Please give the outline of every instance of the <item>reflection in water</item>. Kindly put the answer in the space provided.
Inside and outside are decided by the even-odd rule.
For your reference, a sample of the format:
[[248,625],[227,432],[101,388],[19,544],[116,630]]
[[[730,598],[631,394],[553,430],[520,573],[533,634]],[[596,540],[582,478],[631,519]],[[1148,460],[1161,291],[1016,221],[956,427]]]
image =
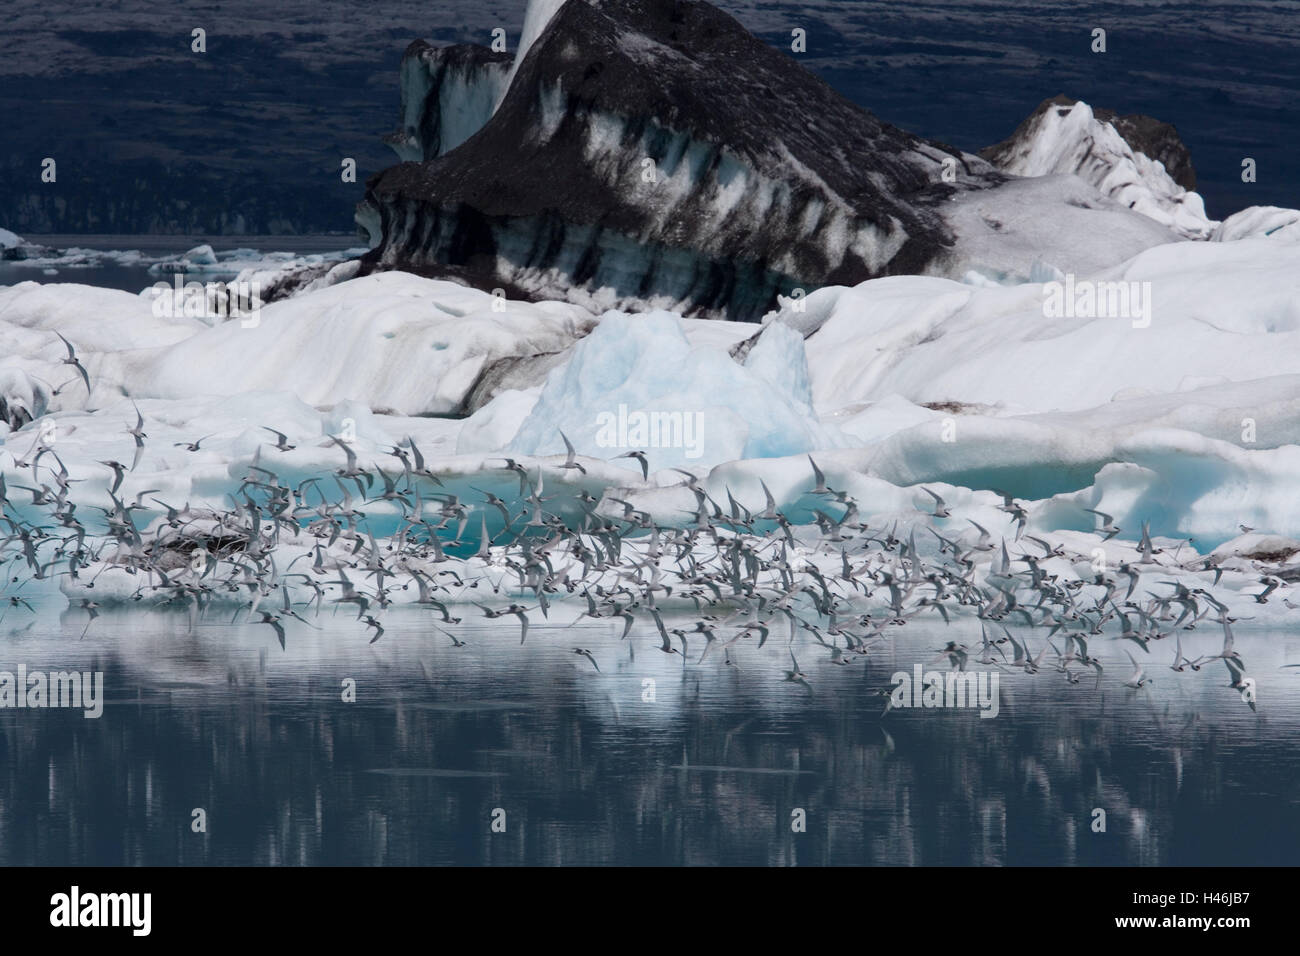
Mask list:
[[[864,661],[838,667],[808,646],[799,655],[815,693],[780,679],[789,662],[783,639],[740,645],[732,668],[715,658],[685,667],[656,651],[657,638],[640,630],[621,643],[618,625],[537,626],[520,649],[513,628],[462,627],[465,648],[421,629],[422,617],[393,613],[381,643],[367,646],[350,625],[293,631],[285,654],[268,628],[211,626],[186,636],[183,614],[106,613],[80,642],[84,616],[66,611],[62,633],[49,615],[6,639],[1,667],[88,667],[103,670],[109,703],[98,721],[74,711],[0,710],[0,862],[7,864],[880,864],[1292,864],[1300,857],[1300,753],[1294,745],[1300,677],[1278,665],[1300,657],[1300,638],[1246,633],[1238,641],[1259,683],[1260,713],[1248,710],[1219,673],[1175,674],[1161,666],[1165,650],[1153,644],[1154,686],[1135,693],[1109,672],[1099,690],[1049,674],[1001,674],[1002,712],[982,720],[974,710],[897,710],[881,720],[879,691],[897,670],[932,661],[938,637],[900,633]],[[190,831],[195,807],[207,811],[207,833]],[[1105,834],[1090,830],[1094,807],[1107,811]],[[794,810],[806,811],[806,833],[791,832]],[[346,679],[356,681],[356,702],[341,700]],[[504,810],[505,833],[491,832],[496,809]],[[572,650],[591,647],[601,671]]]

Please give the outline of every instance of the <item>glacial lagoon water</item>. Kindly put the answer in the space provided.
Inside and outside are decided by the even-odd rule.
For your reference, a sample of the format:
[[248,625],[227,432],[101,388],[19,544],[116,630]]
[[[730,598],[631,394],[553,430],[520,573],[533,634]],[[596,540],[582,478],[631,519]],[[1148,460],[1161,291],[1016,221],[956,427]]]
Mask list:
[[[689,664],[661,652],[652,628],[619,640],[623,622],[569,624],[582,609],[567,601],[532,623],[527,642],[466,606],[456,646],[417,611],[391,611],[377,644],[343,611],[290,627],[284,652],[268,626],[230,622],[231,612],[210,611],[193,628],[180,610],[105,610],[84,634],[86,614],[51,597],[32,612],[9,608],[0,624],[0,668],[102,670],[107,703],[99,720],[75,710],[0,709],[0,862],[6,865],[635,864],[757,865],[1290,864],[1300,857],[1300,668],[1300,635],[1239,630],[1237,645],[1257,681],[1258,713],[1245,706],[1221,665],[1179,675],[1167,668],[1173,649],[1154,641],[1146,670],[1156,681],[1139,692],[1122,686],[1133,668],[1116,641],[1098,638],[1091,650],[1108,663],[1099,688],[1090,675],[1071,685],[1058,673],[1000,673],[998,717],[982,720],[975,709],[902,709],[881,717],[880,689],[916,663],[937,668],[935,649],[973,633],[912,622],[863,659],[839,667],[817,646],[796,642],[795,653],[814,690],[781,680],[790,665],[787,635],[778,628],[761,650],[753,637],[697,665],[703,642],[691,642]],[[1183,633],[1188,652],[1217,652],[1217,629]],[[1094,807],[1106,810],[1106,832],[1093,833]],[[206,814],[206,833],[192,829],[197,807]],[[572,650],[589,648],[601,670]]]
[[[44,284],[73,283],[120,290],[136,294],[160,281],[172,282],[171,272],[150,272],[152,260],[179,256],[200,245],[209,245],[219,254],[241,249],[254,249],[261,253],[279,252],[300,255],[338,252],[358,245],[359,239],[350,235],[247,236],[101,235],[29,235],[22,237],[29,242],[56,250],[88,250],[113,253],[140,252],[143,262],[120,256],[97,259],[93,264],[70,265],[80,257],[74,254],[48,264],[0,260],[0,286],[9,286],[28,281]],[[240,270],[253,263],[236,259],[230,262],[228,269],[188,275],[185,281],[226,281],[234,278]]]

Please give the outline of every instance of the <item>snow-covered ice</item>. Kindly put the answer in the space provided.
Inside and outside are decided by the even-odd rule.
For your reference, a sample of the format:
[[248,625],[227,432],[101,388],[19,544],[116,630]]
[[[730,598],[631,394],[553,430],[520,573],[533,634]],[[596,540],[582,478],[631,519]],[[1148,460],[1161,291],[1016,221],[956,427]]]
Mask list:
[[1017,176],[1040,177],[1057,174],[1071,174],[1096,187],[1103,195],[1167,227],[1185,238],[1206,239],[1217,224],[1208,219],[1201,196],[1178,185],[1159,161],[1131,148],[1112,123],[1097,118],[1089,104],[1080,101],[1041,109],[1014,155],[1006,156],[1000,163],[1002,169]]
[[[1228,560],[1224,587],[1248,587],[1256,554],[1292,559],[1285,541],[1300,538],[1294,478],[1300,465],[1300,213],[1277,209],[1248,209],[1218,226],[1211,242],[1134,240],[1131,252],[1103,229],[1054,240],[1090,268],[1065,275],[1049,246],[1035,248],[1034,196],[1043,191],[1054,208],[1080,181],[1070,175],[1023,180],[1024,208],[998,210],[1002,250],[1020,244],[1014,275],[978,271],[981,281],[898,275],[789,299],[761,325],[685,319],[666,311],[596,313],[568,303],[512,301],[449,282],[392,271],[352,277],[341,258],[290,297],[263,306],[255,322],[157,314],[150,297],[74,284],[23,283],[0,289],[0,470],[11,488],[28,483],[23,467],[48,439],[77,482],[69,493],[86,509],[108,507],[106,461],[129,459],[137,406],[149,437],[139,465],[122,483],[123,501],[144,492],[140,516],[156,521],[169,507],[222,508],[249,468],[270,457],[284,483],[323,478],[327,497],[343,493],[333,480],[344,458],[333,437],[345,432],[359,461],[395,469],[393,449],[415,446],[453,494],[472,504],[488,491],[514,507],[523,497],[507,456],[547,483],[628,502],[666,524],[688,524],[696,501],[678,468],[694,474],[710,495],[760,512],[769,493],[793,522],[813,522],[823,505],[808,497],[812,453],[830,486],[854,495],[866,520],[915,522],[929,487],[947,499],[955,524],[971,520],[997,534],[1010,531],[997,489],[1024,501],[1027,532],[1082,549],[1102,543],[1091,508],[1109,514],[1125,531],[1106,548],[1132,548],[1143,524],[1174,553]],[[1045,305],[1053,284],[1124,283],[1139,291],[1150,309],[1131,315],[1052,313]],[[184,256],[186,270],[238,264],[252,275],[276,263],[196,249]],[[398,511],[383,501],[366,507],[379,528],[395,529]],[[88,394],[60,336],[72,344],[93,385]],[[295,450],[275,452],[267,426],[284,432]],[[564,433],[584,470],[565,468]],[[494,508],[481,511],[492,535],[501,526]],[[627,451],[646,452],[648,478]],[[971,223],[996,211],[971,205]],[[1243,526],[1268,540],[1241,542]]]
[[564,451],[559,432],[563,431],[581,454],[607,458],[634,449],[644,449],[652,468],[700,469],[733,460],[783,456],[844,443],[833,427],[820,424],[813,409],[802,337],[779,323],[768,327],[741,366],[726,352],[708,345],[691,346],[677,316],[662,312],[636,316],[609,312],[592,333],[573,348],[571,360],[550,374],[535,405],[506,450],[531,455]]

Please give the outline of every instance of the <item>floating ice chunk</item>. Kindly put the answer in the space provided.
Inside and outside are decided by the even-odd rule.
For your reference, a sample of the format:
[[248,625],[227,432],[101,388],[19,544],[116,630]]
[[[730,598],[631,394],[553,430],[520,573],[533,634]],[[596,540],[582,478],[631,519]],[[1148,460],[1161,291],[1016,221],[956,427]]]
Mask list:
[[561,351],[583,332],[593,318],[577,307],[544,308],[521,302],[507,302],[459,285],[390,271],[360,278],[266,305],[255,327],[231,321],[206,330],[160,355],[137,380],[157,397],[235,394],[254,389],[287,388],[312,405],[325,405],[347,396],[374,409],[409,414],[457,412],[486,365],[504,357]]
[[1251,238],[1262,238],[1300,240],[1300,210],[1268,206],[1251,206],[1228,217],[1219,224],[1210,237],[1212,241],[1227,242]]
[[216,254],[211,245],[203,244],[187,251],[182,258],[183,263],[191,265],[215,265],[218,260]]
[[1212,558],[1218,560],[1229,557],[1238,557],[1256,561],[1276,563],[1288,560],[1300,553],[1300,540],[1282,535],[1246,532],[1223,543],[1210,554]]
[[457,439],[456,452],[460,455],[495,452],[507,446],[536,406],[541,394],[541,387],[524,390],[507,389],[497,394],[493,399],[463,423]]
[[794,330],[777,325],[768,328],[753,349],[746,365],[737,364],[726,352],[707,346],[692,348],[679,318],[663,311],[641,316],[607,313],[593,333],[574,347],[568,363],[551,371],[537,403],[508,448],[523,454],[562,454],[561,429],[581,454],[608,459],[630,450],[646,450],[652,469],[671,467],[698,469],[726,460],[787,455],[822,447],[838,447],[846,441],[834,428],[820,425],[813,410],[802,340]]
[[1181,243],[1147,249],[1121,265],[1079,281],[1102,290],[1118,285],[1129,295],[1130,309],[1111,310],[1109,292],[1092,310],[1072,317],[1048,315],[1046,283],[983,289],[935,278],[901,276],[869,281],[851,289],[824,289],[807,299],[807,312],[782,311],[777,320],[808,331],[806,346],[814,398],[824,412],[897,394],[916,404],[982,405],[1026,412],[1081,409],[1100,406],[1121,395],[1170,394],[1210,380],[1240,382],[1300,372],[1300,276],[1290,242]]
[[1116,453],[1124,462],[1101,469],[1092,487],[1079,495],[1094,503],[1086,505],[1113,515],[1126,530],[1125,537],[1136,537],[1141,521],[1149,521],[1153,532],[1188,542],[1203,554],[1239,536],[1241,524],[1289,537],[1300,537],[1300,503],[1294,494],[1294,476],[1300,466],[1300,447],[1289,445],[1274,449],[1250,451],[1184,430],[1151,429],[1117,444]]

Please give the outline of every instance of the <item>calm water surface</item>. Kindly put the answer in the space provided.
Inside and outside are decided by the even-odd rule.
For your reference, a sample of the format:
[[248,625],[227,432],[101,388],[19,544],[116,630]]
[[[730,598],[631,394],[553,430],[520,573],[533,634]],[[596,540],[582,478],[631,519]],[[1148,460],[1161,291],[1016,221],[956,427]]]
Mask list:
[[[790,659],[782,631],[760,650],[752,640],[735,646],[733,668],[716,657],[685,667],[642,628],[620,642],[621,623],[566,627],[581,608],[558,604],[520,648],[516,630],[468,622],[453,629],[467,644],[458,649],[415,611],[390,612],[377,645],[345,613],[321,616],[321,632],[296,624],[282,653],[268,626],[229,625],[229,613],[207,615],[191,635],[185,613],[137,609],[104,614],[81,640],[86,617],[80,610],[7,613],[0,669],[84,667],[104,670],[108,704],[97,721],[70,710],[0,710],[0,862],[7,864],[874,864],[1295,864],[1300,858],[1299,675],[1279,665],[1300,660],[1300,635],[1243,633],[1237,642],[1260,686],[1257,715],[1227,686],[1223,667],[1177,675],[1166,667],[1173,650],[1154,643],[1149,669],[1157,683],[1138,693],[1121,686],[1131,670],[1119,647],[1099,640],[1092,649],[1111,663],[1099,690],[1090,678],[1072,686],[1055,673],[1001,675],[1001,713],[984,720],[973,710],[897,710],[881,720],[879,691],[895,671],[931,661],[951,632],[902,630],[865,660],[838,667],[807,644],[795,648],[816,692],[781,681]],[[1214,633],[1184,636],[1189,651],[1217,651]],[[1106,834],[1089,829],[1096,806],[1107,810]],[[191,832],[191,812],[206,810],[208,832]],[[806,833],[791,832],[794,810],[806,811]],[[505,811],[505,833],[491,832],[496,810]],[[355,681],[356,702],[341,700],[347,679]],[[601,672],[572,648],[591,648]]]

